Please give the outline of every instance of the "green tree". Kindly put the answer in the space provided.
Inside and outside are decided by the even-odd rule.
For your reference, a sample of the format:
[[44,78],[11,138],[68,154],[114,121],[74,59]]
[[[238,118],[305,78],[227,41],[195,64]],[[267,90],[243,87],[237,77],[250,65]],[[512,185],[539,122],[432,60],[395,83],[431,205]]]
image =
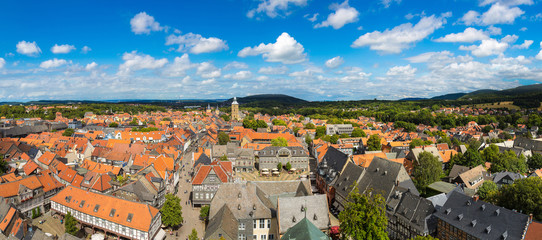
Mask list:
[[70,211],[68,211],[64,218],[64,222],[65,230],[66,232],[72,235],[75,235],[79,230],[79,228],[77,226],[77,220],[72,216]]
[[354,129],[351,134],[351,137],[366,137],[366,133],[360,128],[354,128]]
[[166,117],[161,120],[163,121],[171,121],[171,118],[167,117]]
[[490,125],[485,125],[487,126],[483,127],[482,131],[485,133],[489,133],[492,129],[493,130],[495,129]]
[[181,224],[183,220],[182,213],[182,208],[180,204],[180,198],[172,194],[166,194],[166,199],[160,211],[162,215],[162,224],[166,226],[167,227],[172,227],[177,226]]
[[542,168],[542,155],[538,153],[533,153],[532,156],[529,157],[527,161],[527,163],[529,167],[529,169],[534,170]]
[[188,237],[189,240],[199,240],[197,231],[195,231],[197,230],[193,228],[191,233]]
[[70,128],[68,128],[62,133],[62,137],[63,136],[71,137],[74,133],[74,129]]
[[230,140],[229,135],[227,133],[223,132],[219,132],[218,137],[218,141],[219,145],[226,145]]
[[3,175],[6,171],[7,173],[8,168],[8,164],[5,160],[4,162],[4,157],[1,153],[0,156],[0,175]]
[[286,162],[288,163],[285,165],[286,170],[289,171],[290,171],[290,170],[292,167],[290,162]]
[[312,144],[312,139],[310,135],[308,133],[305,137],[305,142],[308,143],[306,144],[310,146],[311,142]]
[[273,125],[280,126],[285,126],[287,125],[285,121],[280,119],[273,119],[272,122]]
[[308,122],[310,123],[308,123],[305,125],[305,129],[316,129],[316,126],[312,123]]
[[110,127],[114,128],[120,126],[117,124],[119,123],[113,122],[109,124],[109,128]]
[[358,239],[381,240],[389,239],[386,229],[388,222],[385,210],[385,199],[378,193],[370,193],[360,194],[356,185],[348,196],[346,205],[344,210],[339,214],[340,228],[343,235],[343,239]]
[[229,115],[225,114],[224,114],[220,116],[223,120],[227,122],[231,120],[229,119],[231,119]]
[[300,128],[296,126],[296,127],[293,128],[293,131],[296,136],[297,136],[298,132],[299,132]]
[[130,179],[129,175],[125,177],[121,175],[120,175],[118,176],[117,177],[117,182],[119,182],[121,186],[123,185],[130,180]]
[[221,156],[220,159],[222,161],[228,161],[229,160],[227,156],[225,154]]
[[139,125],[139,122],[137,118],[133,118],[129,124],[131,126],[135,126]]
[[283,167],[281,162],[280,162],[277,164],[277,168],[280,172],[282,170],[282,166]]
[[278,137],[271,140],[272,147],[273,146],[285,147],[288,146],[288,143],[286,139],[282,137]]
[[210,206],[206,205],[204,206],[202,206],[200,210],[200,218],[203,220],[207,220],[208,216],[209,216]]
[[424,141],[424,140],[418,138],[414,138],[409,145],[410,149],[414,149],[416,147],[420,146],[424,146],[433,144],[433,142],[429,140]]
[[381,149],[381,141],[380,137],[376,134],[372,135],[371,135],[367,141],[368,151],[380,151]]
[[482,152],[482,156],[485,162],[495,162],[499,157],[499,149],[497,145],[491,144],[489,147],[485,148]]
[[351,136],[345,133],[344,133],[340,135],[339,134],[339,138],[348,138]]
[[504,185],[499,191],[496,196],[497,205],[510,209],[515,209],[524,213],[524,214],[528,214],[532,213],[536,221],[542,221],[542,178],[536,177],[531,177],[517,180],[511,185]]
[[477,193],[481,199],[488,202],[492,202],[492,198],[497,194],[498,190],[498,186],[493,181],[487,180],[486,180],[479,188]]
[[326,135],[326,127],[324,126],[319,126],[317,127],[316,128],[316,133],[315,138],[317,138],[317,139]]
[[442,173],[442,165],[439,161],[438,158],[429,152],[424,151],[419,154],[418,159],[418,164],[415,164],[412,176],[414,178],[414,182],[417,188],[420,192],[424,193],[427,186],[439,180]]

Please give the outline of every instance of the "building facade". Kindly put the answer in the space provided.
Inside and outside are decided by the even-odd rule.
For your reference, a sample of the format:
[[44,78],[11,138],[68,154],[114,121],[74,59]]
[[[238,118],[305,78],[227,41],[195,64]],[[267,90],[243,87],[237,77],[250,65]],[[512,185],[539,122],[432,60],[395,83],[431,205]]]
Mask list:
[[289,162],[292,168],[299,170],[308,170],[309,164],[309,157],[307,152],[303,148],[299,147],[278,147],[273,146],[262,149],[259,153],[259,165],[260,169],[272,169],[277,168],[279,161],[284,166]]
[[328,124],[330,125],[326,125],[326,135],[332,135],[339,134],[337,135],[346,134],[351,135],[352,132],[354,128],[353,128],[352,124]]
[[158,209],[146,204],[133,202],[98,193],[88,192],[72,186],[68,186],[51,199],[52,210],[59,214],[64,215],[70,212],[72,216],[82,224],[90,227],[93,229],[100,229],[108,233],[112,233],[124,238],[142,240],[148,240],[153,239],[160,229],[161,223],[161,215]]
[[234,97],[231,107],[231,119],[234,120],[240,120],[239,109],[239,105],[236,99],[236,97]]

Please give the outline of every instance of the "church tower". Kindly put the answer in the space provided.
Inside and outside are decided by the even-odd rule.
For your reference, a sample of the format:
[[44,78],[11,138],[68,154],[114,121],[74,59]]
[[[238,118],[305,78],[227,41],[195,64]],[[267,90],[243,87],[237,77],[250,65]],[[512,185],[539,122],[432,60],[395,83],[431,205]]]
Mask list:
[[209,103],[206,110],[206,113],[211,113],[212,110]]
[[236,99],[236,97],[234,97],[231,107],[231,119],[234,120],[240,120],[239,111],[239,105]]

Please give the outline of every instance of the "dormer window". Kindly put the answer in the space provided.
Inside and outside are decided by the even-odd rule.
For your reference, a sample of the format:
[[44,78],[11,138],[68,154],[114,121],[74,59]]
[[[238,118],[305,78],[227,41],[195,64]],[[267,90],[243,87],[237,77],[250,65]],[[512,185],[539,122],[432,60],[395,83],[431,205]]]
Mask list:
[[94,212],[98,212],[98,211],[100,207],[100,205],[98,204],[96,204],[94,210]]
[[461,221],[463,217],[463,214],[459,214],[457,217],[459,221]]
[[131,222],[133,218],[133,214],[131,213],[129,213],[127,217],[127,221],[126,219],[127,222]]

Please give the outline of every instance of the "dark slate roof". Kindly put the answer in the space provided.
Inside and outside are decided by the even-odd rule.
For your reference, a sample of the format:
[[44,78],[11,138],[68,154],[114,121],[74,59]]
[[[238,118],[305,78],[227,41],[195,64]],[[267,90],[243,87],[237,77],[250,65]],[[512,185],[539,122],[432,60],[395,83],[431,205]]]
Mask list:
[[304,149],[300,147],[284,147],[268,146],[270,147],[266,147],[260,151],[259,152],[259,156],[262,157],[275,157],[281,149],[285,149],[289,151],[290,152],[290,156],[295,157],[307,157],[308,155]]
[[390,199],[387,204],[387,212],[399,218],[403,222],[408,222],[411,227],[415,227],[419,232],[429,232],[429,229],[436,229],[436,224],[428,222],[429,219],[432,215],[435,210],[432,203],[428,200],[424,198],[413,194],[409,191],[403,192],[396,187],[396,192]]
[[450,171],[448,178],[454,179],[458,177],[459,175],[460,174],[469,170],[471,169],[468,167],[455,164]]
[[207,227],[205,231],[205,239],[209,239],[218,229],[222,229],[229,237],[229,239],[237,239],[238,223],[229,207],[225,203],[216,214],[209,222]]
[[527,223],[528,219],[527,215],[512,211],[480,200],[476,201],[460,192],[454,191],[449,196],[448,200],[444,206],[434,214],[435,216],[445,222],[479,239],[503,239],[503,235],[507,235],[506,240],[511,240],[522,239]]
[[318,175],[324,178],[327,184],[330,184],[338,175],[342,170],[344,166],[348,160],[348,155],[340,151],[333,147],[329,147],[328,151],[327,151],[322,160],[319,164],[318,169]]
[[360,167],[355,164],[351,162],[348,162],[345,168],[335,183],[334,182],[335,193],[340,195],[346,198],[351,191],[354,184],[357,184],[364,171],[362,167]]
[[206,154],[201,154],[199,158],[195,161],[194,166],[197,166],[201,164],[202,165],[210,165],[212,161]]
[[538,141],[536,140],[530,139],[523,137],[517,137],[514,141],[514,142],[513,146],[522,148],[534,151],[542,151],[542,141]]
[[[365,171],[358,185],[359,191],[362,193],[369,189],[372,189],[383,195],[383,197],[387,200],[391,193],[397,183],[401,169],[403,168],[402,164],[385,159],[377,157],[375,157],[369,166]],[[419,195],[419,193],[415,187],[411,179],[409,178],[403,181],[399,181],[399,185],[409,189],[413,194]]]
[[521,174],[512,172],[502,171],[503,172],[496,173],[493,177],[493,182],[497,183],[501,181],[504,178],[508,176],[510,179],[514,181],[520,179],[521,179],[526,177]]

